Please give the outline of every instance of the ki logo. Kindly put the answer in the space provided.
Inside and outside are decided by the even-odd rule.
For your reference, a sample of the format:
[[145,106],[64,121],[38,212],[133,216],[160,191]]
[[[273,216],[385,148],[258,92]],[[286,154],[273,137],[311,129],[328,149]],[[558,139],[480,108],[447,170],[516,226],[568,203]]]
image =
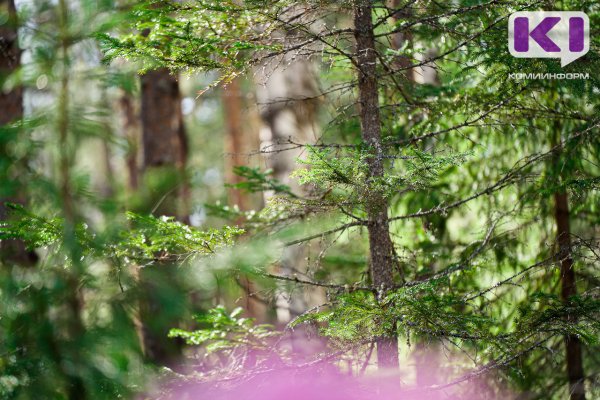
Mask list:
[[508,30],[508,42],[510,54],[519,58],[560,58],[562,67],[585,55],[589,50],[589,18],[584,12],[560,11],[537,11],[535,12],[517,12],[512,14],[509,19]]

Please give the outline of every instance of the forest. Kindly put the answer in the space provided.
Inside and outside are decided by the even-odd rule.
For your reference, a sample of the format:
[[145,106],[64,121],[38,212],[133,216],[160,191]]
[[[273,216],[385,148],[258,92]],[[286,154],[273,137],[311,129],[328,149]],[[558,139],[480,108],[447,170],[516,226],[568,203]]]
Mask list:
[[600,399],[600,281],[600,2],[583,0],[0,0],[0,399],[265,400],[433,400],[458,399],[569,400]]

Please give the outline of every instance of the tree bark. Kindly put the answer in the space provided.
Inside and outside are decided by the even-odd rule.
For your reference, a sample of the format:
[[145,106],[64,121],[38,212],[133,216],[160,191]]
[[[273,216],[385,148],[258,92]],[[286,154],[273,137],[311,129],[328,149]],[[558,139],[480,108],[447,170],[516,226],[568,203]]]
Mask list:
[[[242,182],[241,177],[233,173],[234,167],[248,165],[250,160],[249,156],[243,157],[258,146],[258,136],[253,128],[244,123],[244,107],[243,94],[238,77],[223,87],[222,100],[227,134],[225,146],[227,154],[226,163],[226,178],[228,183],[235,184]],[[247,315],[261,322],[267,322],[267,308],[256,296],[256,284],[247,277],[240,277],[239,285],[244,293],[240,302],[243,306]],[[229,188],[228,195],[230,207],[237,206],[240,211],[247,211],[256,207],[256,203],[250,194],[236,188]],[[243,216],[234,222],[239,225],[243,224]]]
[[170,193],[159,193],[164,196],[158,205],[157,212],[162,214],[175,216],[182,220],[187,220],[189,212],[189,189],[185,177],[185,172],[188,150],[188,142],[184,127],[181,106],[181,97],[177,79],[165,69],[161,69],[145,73],[141,78],[142,99],[141,104],[143,166],[144,174],[156,169],[171,170],[175,173],[176,179]]
[[138,182],[139,174],[138,165],[139,121],[134,104],[134,100],[131,94],[124,92],[121,97],[119,102],[123,116],[123,126],[124,136],[128,143],[128,150],[126,162],[128,173],[128,187],[131,192],[135,192],[138,188]]
[[[560,272],[561,278],[561,297],[564,302],[568,302],[570,297],[577,294],[575,274],[571,252],[572,250],[570,226],[570,214],[568,202],[568,196],[566,192],[554,192],[555,210],[555,217],[557,229],[557,241],[560,249],[561,259],[562,259]],[[585,400],[584,376],[581,342],[577,336],[573,335],[566,335],[565,339],[567,376],[569,381],[569,386],[570,400]],[[567,321],[572,324],[577,324],[577,319],[573,316],[568,316]]]
[[142,97],[141,112],[143,135],[143,145],[144,157],[143,161],[144,169],[163,166],[176,166],[180,168],[185,166],[187,154],[187,140],[185,134],[181,106],[181,98],[177,78],[164,68],[153,71],[149,71],[141,77]]
[[[20,50],[18,44],[18,34],[17,30],[18,24],[15,5],[13,0],[0,0],[0,9],[8,14],[8,19],[3,26],[0,26],[0,126],[15,122],[23,117],[23,88],[19,85],[6,92],[2,89],[7,78],[20,67]],[[34,252],[27,251],[22,241],[14,240],[0,240],[0,260],[4,262],[12,262],[22,265],[33,265],[38,259]],[[8,191],[7,197],[0,197],[0,220],[8,219],[8,213],[4,204],[7,202],[24,203],[24,195],[18,192],[19,183],[11,182],[17,189]],[[0,139],[0,158],[9,159],[8,148],[8,143]],[[3,170],[2,179],[13,180],[12,176],[5,176]]]
[[[243,129],[242,116],[242,110],[243,106],[241,98],[242,93],[238,79],[234,79],[223,88],[222,98],[225,120],[227,131],[227,136],[225,145],[227,154],[227,168],[226,172],[227,182],[231,184],[236,184],[241,182],[240,177],[232,172],[234,167],[244,165],[243,155],[247,150],[245,145],[247,132]],[[237,205],[240,210],[248,210],[250,200],[247,194],[236,188],[229,188],[228,192],[231,206]]]
[[[185,179],[185,171],[188,149],[181,107],[181,98],[177,79],[164,68],[146,73],[141,78],[141,120],[142,124],[143,172],[147,175],[163,172],[176,175],[174,184],[159,194],[158,202],[152,206],[158,214],[177,217],[181,220],[185,220],[189,212],[186,206],[189,193]],[[143,347],[147,358],[160,365],[175,366],[181,356],[182,342],[167,338],[168,331],[179,323],[177,310],[169,309],[169,301],[160,295],[170,291],[177,294],[178,283],[173,270],[169,265],[159,265],[154,267],[142,268],[139,272],[140,298],[140,319],[142,327]],[[170,175],[159,175],[160,180]]]
[[[359,113],[363,141],[370,147],[371,154],[367,159],[368,174],[369,184],[384,176],[383,152],[381,141],[381,125],[378,94],[378,81],[376,67],[376,53],[372,19],[372,6],[370,0],[357,0],[354,11],[354,21],[358,71],[359,104],[360,108]],[[370,189],[365,201],[368,217],[368,231],[370,251],[370,272],[373,285],[381,290],[382,294],[393,285],[393,245],[390,239],[387,201],[381,192]],[[389,368],[398,368],[398,346],[394,331],[378,340],[377,349],[378,362],[380,367]]]
[[[2,27],[0,25],[0,87],[1,89],[7,77],[20,67],[20,50],[18,44],[17,21],[16,10],[14,0],[0,0],[0,9],[7,12],[9,18]],[[17,86],[6,92],[0,89],[0,125],[4,125],[9,123],[22,117],[23,113],[23,91],[21,86]]]

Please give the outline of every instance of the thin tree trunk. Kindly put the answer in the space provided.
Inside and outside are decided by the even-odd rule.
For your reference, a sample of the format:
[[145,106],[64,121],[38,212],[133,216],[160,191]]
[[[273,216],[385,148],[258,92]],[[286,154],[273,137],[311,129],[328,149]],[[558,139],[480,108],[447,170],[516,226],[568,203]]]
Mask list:
[[[132,94],[124,90],[119,99],[119,109],[121,116],[122,135],[127,142],[128,148],[125,161],[128,177],[127,191],[129,195],[124,205],[126,209],[132,209],[129,199],[137,192],[139,185],[139,168],[138,157],[140,146],[140,118],[139,113],[136,107],[136,101]],[[140,308],[134,308],[131,316],[140,345],[143,353],[146,354],[144,343],[144,327],[141,321]],[[132,279],[139,284],[140,280],[139,266],[135,265],[131,269]]]
[[[372,19],[372,3],[368,0],[357,0],[354,11],[354,21],[358,71],[359,75],[358,80],[361,129],[363,141],[370,146],[371,154],[367,161],[369,179],[372,183],[384,175],[383,152],[381,142],[381,126],[378,96],[378,81],[376,73],[376,53]],[[375,191],[370,191],[365,201],[368,217],[368,231],[370,251],[370,270],[372,283],[384,293],[393,286],[393,245],[389,234],[388,204],[382,193]],[[378,339],[377,350],[378,362],[380,367],[389,368],[399,368],[397,339],[394,332],[390,332],[389,336]]]
[[[115,194],[115,170],[113,164],[113,154],[111,144],[111,142],[107,140],[102,140],[102,144],[104,168],[104,175],[100,182],[100,192],[104,198],[112,198]],[[102,106],[108,108],[112,106],[108,98],[107,91],[103,89],[101,98]],[[112,134],[112,127],[108,121],[104,121],[103,124],[104,129]]]
[[134,100],[131,95],[131,94],[124,92],[121,97],[119,102],[123,116],[123,124],[124,136],[128,143],[128,150],[126,162],[128,173],[128,187],[131,192],[135,192],[138,188],[139,174],[138,166],[139,132],[139,120],[134,105]]
[[[186,207],[189,192],[185,179],[185,169],[187,157],[187,141],[184,128],[179,87],[176,77],[172,75],[165,68],[146,73],[141,78],[141,109],[143,160],[143,174],[152,174],[165,171],[176,176],[174,186],[165,193],[160,193],[159,203],[153,205],[157,213],[185,219],[189,213]],[[143,346],[147,359],[161,365],[174,366],[181,354],[181,343],[167,337],[169,330],[177,326],[178,322],[177,312],[165,307],[166,299],[160,297],[163,285],[172,287],[178,285],[173,270],[167,265],[145,268],[139,270],[140,297],[140,318],[142,326]]]
[[[567,192],[562,189],[554,193],[554,215],[557,232],[557,241],[561,262],[560,274],[561,286],[561,299],[566,303],[577,293],[575,272],[573,263],[571,238],[570,215]],[[566,367],[569,384],[569,400],[585,400],[584,374],[582,355],[582,346],[578,337],[574,335],[565,335],[565,345]],[[564,181],[561,162],[561,152],[559,151],[553,156],[553,169],[559,181]],[[560,143],[560,136],[562,129],[561,123],[556,119],[550,145],[555,146]],[[577,324],[576,316],[568,315],[566,319],[568,324]],[[554,91],[555,102],[558,98],[558,92]]]
[[[64,222],[64,234],[66,247],[69,251],[72,265],[65,274],[66,294],[66,310],[69,314],[66,330],[68,334],[69,342],[76,342],[81,340],[85,330],[82,318],[82,313],[84,305],[80,285],[80,279],[84,273],[81,261],[81,252],[76,238],[75,229],[77,221],[75,202],[72,191],[71,180],[71,167],[73,163],[75,150],[70,133],[70,96],[69,92],[70,80],[69,50],[71,41],[71,36],[69,28],[69,8],[66,0],[58,0],[61,68],[61,74],[57,110],[57,128],[59,139],[59,176],[60,192]],[[77,374],[76,369],[64,372],[69,378],[68,398],[74,400],[81,400],[87,398],[87,391],[82,378]],[[75,369],[82,363],[76,346],[68,346],[69,350]]]
[[[576,282],[571,253],[572,247],[570,233],[570,214],[568,202],[568,196],[566,192],[558,192],[554,193],[555,209],[555,217],[557,229],[557,239],[562,260],[560,272],[561,276],[561,297],[564,302],[568,302],[570,297],[576,295]],[[582,356],[582,347],[579,338],[575,335],[567,335],[565,338],[566,356],[566,365],[569,384],[570,400],[585,400],[584,375]],[[572,324],[578,323],[574,316],[568,316],[567,321]]]

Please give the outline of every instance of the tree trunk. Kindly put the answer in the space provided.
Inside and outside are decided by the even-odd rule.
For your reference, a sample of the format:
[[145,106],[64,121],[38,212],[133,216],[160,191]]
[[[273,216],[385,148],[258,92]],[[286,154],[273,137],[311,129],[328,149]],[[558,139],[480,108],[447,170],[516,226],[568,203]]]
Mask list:
[[[576,280],[572,252],[570,220],[570,215],[567,192],[562,189],[554,193],[554,215],[556,226],[557,241],[561,263],[560,271],[561,295],[563,302],[568,303],[570,297],[576,295]],[[564,339],[567,376],[569,383],[569,400],[585,400],[584,374],[582,356],[582,346],[578,337],[574,335],[566,335]],[[561,160],[561,149],[554,154],[552,169],[559,182],[565,182],[564,170]],[[560,144],[560,137],[562,130],[562,125],[557,119],[554,124],[551,139],[551,147]],[[565,320],[570,324],[577,324],[577,317],[568,315]],[[558,100],[558,95],[555,90],[554,95],[556,103]]]
[[[141,78],[141,108],[143,163],[143,170],[146,180],[144,185],[154,184],[159,181],[153,202],[150,206],[157,214],[177,217],[185,220],[189,213],[186,207],[189,193],[185,179],[185,170],[187,155],[187,141],[184,129],[179,86],[176,78],[164,68],[146,73]],[[182,343],[167,337],[168,331],[177,326],[180,316],[178,310],[170,308],[170,300],[163,297],[166,292],[178,293],[178,285],[174,270],[168,265],[160,265],[152,267],[143,268],[139,271],[140,297],[140,318],[142,326],[143,346],[147,358],[158,364],[173,367],[180,358]]]
[[[7,13],[8,19],[0,29],[0,126],[15,122],[23,117],[23,90],[21,86],[17,86],[6,92],[2,90],[5,80],[20,67],[20,50],[18,45],[17,18],[15,5],[13,0],[0,0],[0,10]],[[0,240],[0,262],[12,262],[22,265],[33,265],[38,259],[34,252],[27,251],[22,241],[14,240]],[[4,220],[8,217],[5,202],[24,203],[24,193],[18,193],[19,182],[11,182],[11,186],[15,186],[15,190],[9,189],[5,197],[0,197],[0,220]],[[8,151],[8,142],[0,139],[0,158],[9,159]],[[5,170],[0,177],[9,180],[15,179],[5,175]]]
[[159,198],[155,199],[156,212],[160,214],[175,216],[182,220],[187,220],[189,212],[189,189],[185,177],[185,172],[188,149],[188,144],[183,122],[183,117],[181,107],[181,98],[177,79],[164,68],[146,73],[141,78],[142,99],[141,104],[143,167],[144,173],[148,174],[152,170],[158,172],[163,171],[173,175],[169,186],[157,194]]
[[[250,133],[243,128],[243,121],[242,113],[243,105],[241,96],[242,94],[238,78],[234,79],[223,88],[222,98],[227,135],[225,146],[227,154],[226,178],[228,183],[233,184],[241,183],[240,177],[232,172],[234,167],[248,164],[247,160],[244,160],[244,154],[250,150],[246,144]],[[231,206],[237,205],[240,210],[249,210],[251,200],[248,195],[241,190],[236,188],[229,188],[228,192]]]
[[138,184],[139,172],[138,168],[139,130],[139,120],[135,109],[134,100],[131,94],[124,92],[121,96],[119,102],[122,114],[124,136],[128,144],[128,150],[126,162],[128,173],[128,188],[133,194],[138,188]]
[[67,350],[73,363],[73,368],[63,370],[69,379],[68,399],[73,400],[80,400],[87,399],[88,395],[84,380],[76,371],[83,363],[77,344],[86,332],[82,317],[84,304],[81,288],[81,279],[86,275],[80,244],[76,237],[76,228],[78,220],[77,211],[77,202],[73,195],[73,190],[71,182],[71,171],[76,153],[71,127],[70,66],[69,56],[72,39],[69,27],[69,19],[70,11],[66,0],[59,0],[58,5],[59,18],[60,58],[60,83],[57,101],[57,111],[56,128],[58,136],[59,150],[58,181],[59,179],[61,205],[64,219],[64,244],[69,253],[69,257],[72,265],[66,270],[64,279],[65,287],[65,306],[68,317],[65,329],[68,335]]
[[[561,258],[561,297],[564,302],[568,302],[570,297],[576,295],[576,282],[571,253],[572,247],[570,233],[570,215],[568,201],[568,196],[566,192],[558,192],[554,194],[555,208],[555,217],[557,229],[557,239],[560,250]],[[584,375],[582,356],[582,348],[581,343],[578,337],[574,335],[567,335],[565,338],[566,354],[566,364],[569,383],[570,400],[585,400]],[[577,323],[575,316],[568,316],[567,321],[573,324]]]
[[[260,115],[263,123],[260,131],[261,147],[272,150],[280,148],[290,141],[302,144],[315,143],[317,136],[317,130],[315,122],[319,90],[313,64],[303,55],[289,53],[272,59],[256,71],[257,80],[256,91]],[[276,293],[276,311],[278,323],[285,324],[311,307],[324,302],[323,291],[318,288],[303,288],[288,294],[283,287]],[[266,163],[273,171],[274,178],[290,187],[292,192],[302,195],[306,195],[306,188],[301,186],[290,175],[297,167],[297,159],[305,155],[305,150],[300,147],[296,149],[270,153],[265,158]],[[286,276],[291,276],[299,271],[305,272],[307,265],[308,245],[302,244],[284,249],[277,273]],[[306,354],[310,353],[305,338],[306,332],[301,331],[304,327],[291,334],[292,346],[299,352]],[[299,40],[298,31],[274,31],[273,38],[287,42],[295,42]],[[303,18],[302,14],[305,10],[300,4],[288,10],[284,18],[296,21]],[[265,203],[272,197],[273,193],[265,193],[264,197]]]
[[[225,146],[227,154],[226,161],[226,181],[231,184],[236,184],[242,181],[241,177],[233,173],[234,167],[248,165],[251,157],[244,155],[257,148],[258,144],[258,138],[253,127],[248,128],[248,124],[243,117],[244,104],[243,99],[243,94],[238,77],[223,87],[222,98],[227,134]],[[267,322],[267,308],[254,294],[257,290],[254,282],[245,277],[240,277],[239,284],[243,292],[241,302],[248,316],[254,318],[258,321]],[[257,206],[251,195],[237,188],[229,188],[228,193],[229,203],[231,207],[237,206],[240,211],[249,211]],[[237,219],[236,224],[243,224],[243,219]]]
[[177,78],[164,68],[153,71],[149,71],[141,77],[142,97],[141,114],[143,134],[143,146],[144,156],[143,163],[144,169],[163,166],[175,166],[179,168],[185,167],[187,154],[187,140],[185,135],[181,105],[181,98]]
[[[314,104],[306,98],[314,95],[310,82],[307,60],[293,60],[281,71],[278,63],[273,65],[273,70],[268,73],[264,87],[257,87],[257,96],[260,103],[260,112],[263,125],[261,132],[261,147],[272,149],[290,140],[304,144],[314,142]],[[282,290],[277,292],[276,305],[277,320],[281,324],[285,324],[311,307],[312,301],[318,302],[323,297],[319,289],[305,288],[288,295]],[[304,154],[303,148],[271,153],[266,158],[266,164],[272,169],[274,178],[290,187],[293,192],[301,195],[306,194],[305,189],[289,176],[297,167],[296,160]],[[306,259],[309,245],[301,244],[284,249],[277,273],[286,276],[292,276],[299,271],[304,271],[307,266]],[[266,204],[274,193],[267,192],[263,195]],[[299,338],[304,335],[299,330],[295,336]]]
[[[290,187],[291,191],[301,196],[307,195],[307,188],[291,177],[291,173],[298,167],[297,159],[307,155],[306,148],[302,146],[280,152],[276,150],[288,147],[290,141],[303,145],[315,143],[319,135],[316,121],[320,91],[314,63],[303,53],[290,52],[272,59],[256,71],[257,80],[256,91],[260,115],[263,123],[260,131],[261,147],[276,151],[265,156],[265,162],[273,171],[274,178]],[[275,301],[277,322],[283,325],[313,307],[326,302],[325,292],[322,288],[289,286],[279,282]],[[271,271],[280,275],[291,277],[298,273],[306,273],[310,277],[309,262],[311,244],[305,243],[284,248],[279,264]],[[315,354],[323,350],[323,342],[311,339],[315,336],[316,325],[307,324],[290,331],[286,338],[286,344],[290,346],[295,356],[302,358]],[[309,26],[316,22],[307,17],[307,5],[298,3],[284,12],[282,18],[293,22],[290,26],[302,22]],[[274,40],[296,44],[303,40],[304,32],[292,28],[271,33]],[[273,194],[268,192],[264,194],[265,203],[269,201]]]
[[[8,19],[0,29],[0,88],[2,88],[6,78],[20,66],[20,50],[18,46],[17,19],[14,0],[0,0],[0,10],[7,12]],[[0,125],[4,125],[9,123],[22,117],[23,113],[23,109],[22,105],[23,99],[23,92],[21,86],[17,86],[6,92],[0,89]]]
[[[354,11],[354,21],[358,71],[359,104],[360,108],[359,112],[363,142],[370,146],[371,155],[367,159],[369,180],[373,182],[384,175],[383,152],[381,142],[381,126],[378,93],[378,82],[376,68],[376,53],[372,19],[372,6],[370,0],[357,0]],[[365,200],[368,217],[368,231],[370,251],[370,270],[372,282],[383,293],[393,286],[393,246],[389,233],[388,204],[382,193],[371,190]],[[380,367],[391,368],[399,368],[397,339],[394,332],[390,332],[389,336],[378,339],[377,350],[378,362]]]

